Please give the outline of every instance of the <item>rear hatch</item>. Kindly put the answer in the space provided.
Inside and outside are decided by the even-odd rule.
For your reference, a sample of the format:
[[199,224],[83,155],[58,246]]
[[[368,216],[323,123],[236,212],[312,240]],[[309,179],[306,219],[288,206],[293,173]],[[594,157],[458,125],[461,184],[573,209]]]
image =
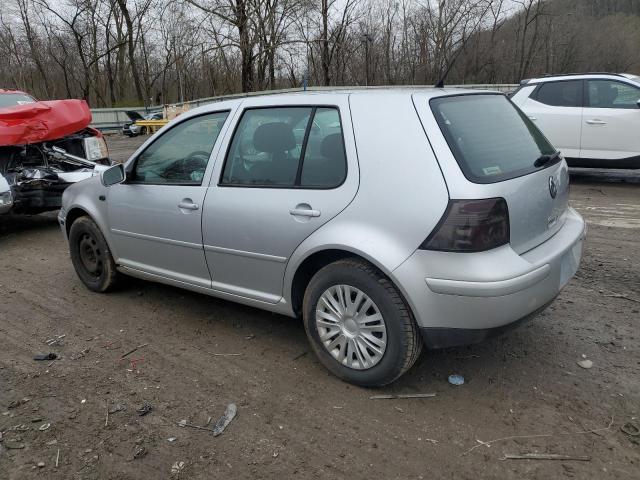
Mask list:
[[484,93],[458,94],[430,98],[425,95],[414,95],[414,102],[444,174],[451,199],[479,199],[500,197],[506,199],[509,215],[509,243],[516,252],[523,253],[537,246],[555,234],[565,222],[569,193],[569,178],[566,163],[535,125],[502,94]]

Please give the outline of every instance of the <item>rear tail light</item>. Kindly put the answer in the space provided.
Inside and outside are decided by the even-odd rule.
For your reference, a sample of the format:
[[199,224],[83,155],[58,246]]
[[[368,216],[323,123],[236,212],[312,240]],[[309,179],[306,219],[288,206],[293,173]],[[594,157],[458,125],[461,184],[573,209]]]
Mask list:
[[421,245],[420,249],[457,252],[476,252],[488,250],[509,243],[510,234],[508,208],[504,198],[492,198],[477,200],[450,200],[446,211],[439,223],[431,234]]

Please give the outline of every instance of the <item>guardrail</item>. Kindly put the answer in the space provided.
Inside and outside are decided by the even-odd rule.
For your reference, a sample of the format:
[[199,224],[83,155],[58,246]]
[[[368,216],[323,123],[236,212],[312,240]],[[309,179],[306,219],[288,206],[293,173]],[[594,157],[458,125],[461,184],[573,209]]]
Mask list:
[[[160,110],[163,107],[157,106],[146,108],[142,107],[104,108],[99,108],[91,109],[93,119],[92,126],[102,131],[115,130],[119,130],[124,124],[130,120],[125,111],[135,111],[142,115]],[[190,109],[211,103],[225,100],[249,97],[263,95],[270,95],[286,93],[300,92],[304,90],[302,87],[295,88],[243,93],[209,97],[184,102],[185,105],[189,105]],[[458,88],[488,90],[507,92],[517,88],[518,84],[462,84],[458,85],[447,85],[447,88]],[[306,91],[329,91],[363,89],[376,89],[389,88],[389,86],[374,86],[364,87],[342,86],[333,86],[331,87],[308,87]],[[431,88],[433,87],[424,85],[410,86],[397,86],[397,88],[413,88],[418,89]],[[172,104],[168,106],[183,105],[181,104]]]

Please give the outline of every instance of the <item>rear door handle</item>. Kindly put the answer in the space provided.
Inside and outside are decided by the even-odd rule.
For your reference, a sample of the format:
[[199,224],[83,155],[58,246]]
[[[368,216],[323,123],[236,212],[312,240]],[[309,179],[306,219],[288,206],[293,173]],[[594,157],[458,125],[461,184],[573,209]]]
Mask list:
[[319,217],[321,213],[319,210],[308,209],[304,208],[295,208],[297,209],[292,209],[288,212],[294,216],[315,217]]
[[178,208],[186,210],[197,210],[199,209],[199,205],[195,203],[190,199],[184,199],[178,204]]
[[531,119],[529,120],[536,121],[537,119],[537,117],[531,116],[527,116]]
[[586,123],[592,125],[604,125],[607,123],[603,121],[598,119],[589,119],[591,120],[586,120]]

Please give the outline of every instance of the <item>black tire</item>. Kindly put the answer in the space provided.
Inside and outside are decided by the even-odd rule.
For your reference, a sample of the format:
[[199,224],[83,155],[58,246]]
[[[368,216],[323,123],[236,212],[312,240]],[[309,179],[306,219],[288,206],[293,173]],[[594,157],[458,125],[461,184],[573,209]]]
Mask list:
[[[303,319],[307,335],[316,354],[323,365],[331,372],[342,380],[362,387],[375,387],[387,385],[401,376],[415,363],[423,348],[423,342],[418,328],[408,308],[399,292],[388,278],[372,265],[365,261],[353,258],[340,260],[325,266],[314,275],[306,289],[303,302]],[[332,356],[322,343],[316,324],[316,308],[321,296],[328,288],[340,284],[352,286],[360,290],[374,302],[383,317],[386,330],[386,349],[378,363],[369,368],[357,370],[344,365]]]
[[147,135],[147,127],[145,126],[143,126],[140,131],[140,134],[143,135]]
[[109,291],[115,287],[119,279],[119,274],[107,243],[99,228],[91,218],[83,216],[75,220],[70,229],[69,236],[70,256],[76,272],[79,278],[89,290],[100,293]]

